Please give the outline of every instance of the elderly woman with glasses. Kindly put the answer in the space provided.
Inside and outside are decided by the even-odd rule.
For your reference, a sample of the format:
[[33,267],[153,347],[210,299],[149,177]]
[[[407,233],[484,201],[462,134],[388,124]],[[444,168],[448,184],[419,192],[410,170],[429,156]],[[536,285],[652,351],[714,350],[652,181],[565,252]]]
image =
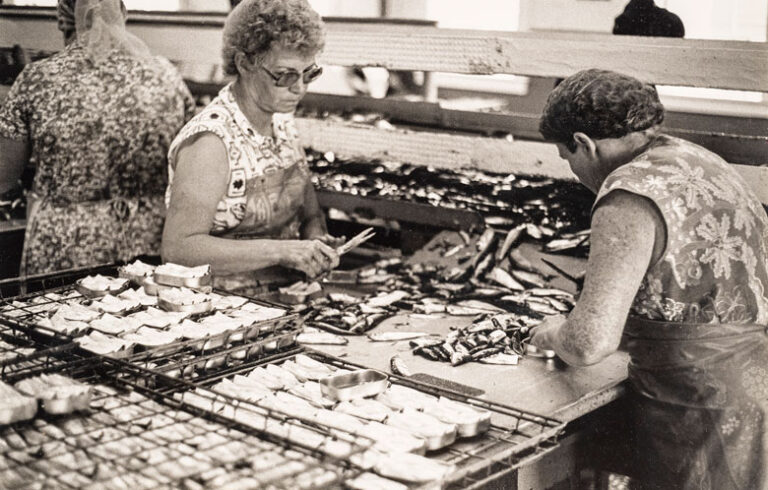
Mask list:
[[230,13],[225,23],[223,57],[226,72],[236,77],[207,107],[185,126],[172,144],[169,154],[170,182],[166,198],[168,209],[162,248],[164,260],[188,265],[211,264],[218,288],[255,294],[304,277],[312,278],[339,265],[311,181],[305,155],[300,144],[292,115],[310,83],[319,77],[323,70],[316,63],[316,57],[325,44],[322,20],[305,0],[244,0]]

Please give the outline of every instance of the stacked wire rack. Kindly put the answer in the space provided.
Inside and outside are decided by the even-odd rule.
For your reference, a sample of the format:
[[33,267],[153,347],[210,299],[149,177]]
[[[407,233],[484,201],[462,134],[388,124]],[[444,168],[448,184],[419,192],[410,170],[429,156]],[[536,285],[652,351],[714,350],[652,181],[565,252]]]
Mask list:
[[[364,367],[340,359],[295,346],[296,330],[300,327],[292,315],[225,333],[225,337],[177,341],[162,346],[137,350],[118,358],[91,353],[76,342],[77,337],[39,326],[39,315],[48,315],[63,302],[78,300],[66,278],[60,276],[32,285],[10,285],[33,292],[6,298],[0,305],[0,377],[9,386],[39,375],[59,374],[91,387],[93,395],[86,409],[55,415],[40,410],[34,419],[0,427],[0,487],[61,488],[365,488],[367,484],[384,482],[392,488],[420,488],[426,480],[397,473],[397,459],[382,464],[381,432],[366,430],[383,425],[364,418],[347,426],[321,418],[339,407],[315,396],[308,383],[279,387],[259,397],[251,390],[233,391],[233,380],[246,378],[256,372],[286,367],[302,356],[332,372],[354,372]],[[427,462],[447,471],[438,478],[442,488],[478,488],[553,449],[564,426],[560,421],[396,376],[385,376],[388,388],[398,386],[435,399],[443,399],[489,414],[490,424],[482,431],[414,451]],[[312,408],[302,413],[295,405],[278,403],[299,393]]]

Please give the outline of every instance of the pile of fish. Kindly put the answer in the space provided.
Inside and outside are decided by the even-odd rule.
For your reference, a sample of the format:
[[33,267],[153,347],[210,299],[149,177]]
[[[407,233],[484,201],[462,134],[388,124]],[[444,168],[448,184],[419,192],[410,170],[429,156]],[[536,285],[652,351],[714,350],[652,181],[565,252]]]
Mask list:
[[291,450],[213,421],[165,406],[136,392],[123,392],[104,385],[91,385],[94,397],[88,401],[88,410],[58,417],[38,417],[33,420],[0,427],[0,488],[80,488],[95,489],[128,488],[136,490],[154,488],[261,488],[273,486],[284,488],[320,488],[339,480],[342,470],[306,454]]
[[[433,360],[447,362],[456,365],[471,361],[479,361],[514,364],[525,351],[524,344],[529,328],[548,316],[568,313],[574,305],[574,294],[548,286],[549,273],[531,263],[515,246],[535,227],[522,225],[505,232],[488,226],[480,235],[455,234],[461,237],[460,243],[446,239],[435,239],[424,252],[443,261],[443,265],[426,260],[385,259],[357,272],[359,284],[377,284],[377,292],[359,296],[332,293],[309,304],[303,312],[307,326],[327,331],[331,336],[318,332],[304,334],[308,343],[347,343],[340,335],[361,334],[372,329],[383,320],[399,313],[406,313],[414,317],[472,316],[474,322],[468,327],[453,331],[443,338],[428,336],[411,340],[415,353]],[[385,341],[408,340],[408,332],[369,333],[372,340]]]
[[539,238],[547,242],[557,240],[549,251],[585,256],[588,244],[582,235],[574,235],[590,227],[590,210],[595,198],[586,188],[575,182],[542,177],[492,173],[466,169],[439,169],[396,162],[366,161],[342,161],[330,153],[323,154],[309,150],[308,155],[316,187],[323,190],[432,205],[437,207],[469,210],[481,214],[488,225],[505,230],[527,223],[535,223],[540,231]]

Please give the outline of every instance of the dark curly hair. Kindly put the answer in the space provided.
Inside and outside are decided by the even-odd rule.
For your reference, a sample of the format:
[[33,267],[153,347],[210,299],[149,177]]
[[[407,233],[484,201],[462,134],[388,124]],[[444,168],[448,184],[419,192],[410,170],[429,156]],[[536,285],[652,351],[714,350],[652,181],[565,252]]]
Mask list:
[[664,116],[664,108],[653,85],[642,82],[632,77],[606,70],[589,69],[577,73],[567,78],[550,93],[540,120],[539,131],[547,141],[565,144],[572,153],[576,149],[572,134],[582,132],[594,139],[619,138],[636,131],[641,131],[663,122]]
[[297,51],[303,55],[311,55],[320,52],[324,46],[325,35],[323,21],[306,0],[243,0],[232,10],[225,21],[223,39],[223,53],[224,71],[231,75],[238,75],[238,70],[235,61],[235,54],[240,51],[250,57],[261,58],[274,46]]

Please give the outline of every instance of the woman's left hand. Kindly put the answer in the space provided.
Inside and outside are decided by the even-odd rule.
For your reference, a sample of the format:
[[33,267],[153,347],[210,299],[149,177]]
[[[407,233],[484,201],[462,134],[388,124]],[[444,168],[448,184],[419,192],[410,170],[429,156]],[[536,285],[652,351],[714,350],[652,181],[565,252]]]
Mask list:
[[530,344],[540,349],[553,350],[557,351],[558,346],[557,337],[558,333],[566,321],[566,317],[562,315],[554,315],[546,318],[543,322],[532,328],[530,336]]

